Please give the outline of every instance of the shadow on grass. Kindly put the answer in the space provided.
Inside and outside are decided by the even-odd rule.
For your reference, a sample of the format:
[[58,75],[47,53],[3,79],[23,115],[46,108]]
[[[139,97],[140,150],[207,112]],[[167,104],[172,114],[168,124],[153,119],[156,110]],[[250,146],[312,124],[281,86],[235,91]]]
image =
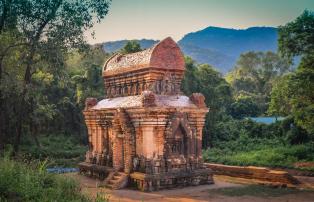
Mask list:
[[276,188],[267,186],[257,185],[247,185],[249,186],[237,187],[231,187],[225,188],[213,189],[208,192],[211,194],[216,194],[234,197],[246,196],[265,197],[278,197],[289,194],[306,193],[312,192],[314,191],[306,190],[301,190],[290,188]]

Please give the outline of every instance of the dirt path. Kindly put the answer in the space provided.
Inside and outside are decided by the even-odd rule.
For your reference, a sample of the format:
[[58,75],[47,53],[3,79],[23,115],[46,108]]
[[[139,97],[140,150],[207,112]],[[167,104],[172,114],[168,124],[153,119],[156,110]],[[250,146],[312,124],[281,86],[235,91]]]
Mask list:
[[[278,196],[267,195],[267,191],[262,197],[257,193],[252,192],[247,184],[239,184],[231,182],[226,182],[223,178],[215,177],[215,184],[211,185],[206,185],[166,190],[148,193],[128,189],[116,190],[111,190],[97,186],[98,182],[96,180],[76,174],[66,174],[79,180],[82,188],[82,192],[96,198],[97,193],[102,194],[106,193],[110,198],[110,202],[138,202],[142,201],[157,202],[163,201],[168,202],[203,202],[207,201],[218,202],[264,202],[268,201],[277,202],[314,202],[314,192],[308,191],[298,191],[294,190],[293,193],[287,192],[283,193]],[[222,194],[221,191],[226,189],[235,195]],[[243,188],[245,194],[236,193]],[[276,193],[276,189],[271,191]],[[247,188],[248,196],[246,193],[246,187]]]

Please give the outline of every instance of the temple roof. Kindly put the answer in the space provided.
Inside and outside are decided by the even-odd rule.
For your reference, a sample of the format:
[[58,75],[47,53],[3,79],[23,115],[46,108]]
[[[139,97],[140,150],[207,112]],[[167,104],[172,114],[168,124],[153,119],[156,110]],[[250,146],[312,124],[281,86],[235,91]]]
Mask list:
[[103,76],[133,71],[139,69],[150,67],[154,67],[158,68],[169,69],[184,70],[184,58],[182,53],[175,41],[169,37],[151,47],[145,50],[139,52],[128,54],[123,54],[119,53],[114,55],[105,62],[103,69]]
[[[98,102],[92,109],[96,110],[112,108],[124,108],[141,107],[143,106],[142,99],[142,95],[135,95],[137,96],[120,97],[114,98],[104,99]],[[175,95],[171,96],[167,95],[155,95],[156,99],[155,104],[156,102],[156,107],[184,107],[197,108],[197,107],[189,98],[189,97],[181,95]]]

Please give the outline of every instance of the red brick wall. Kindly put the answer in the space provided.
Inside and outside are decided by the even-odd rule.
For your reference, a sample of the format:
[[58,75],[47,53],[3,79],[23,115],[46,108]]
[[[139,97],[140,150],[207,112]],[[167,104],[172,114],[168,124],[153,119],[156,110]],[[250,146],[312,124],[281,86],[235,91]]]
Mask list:
[[152,53],[150,62],[151,66],[163,68],[178,69],[184,70],[185,68],[185,64],[183,55],[180,49],[176,43],[169,37],[168,37],[161,43],[157,45],[157,46]]

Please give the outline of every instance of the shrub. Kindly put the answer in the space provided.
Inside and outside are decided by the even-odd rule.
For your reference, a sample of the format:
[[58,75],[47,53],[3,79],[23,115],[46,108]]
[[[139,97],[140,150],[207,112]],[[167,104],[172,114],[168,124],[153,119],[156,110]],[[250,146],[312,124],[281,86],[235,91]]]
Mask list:
[[221,163],[230,165],[249,166],[260,166],[275,167],[292,168],[296,162],[303,161],[314,161],[314,144],[312,143],[305,144],[299,145],[287,145],[275,143],[272,144],[268,141],[261,141],[254,146],[249,144],[248,144],[246,148],[241,147],[242,143],[237,147],[238,142],[229,142],[229,144],[225,144],[225,146],[229,145],[233,145],[232,147],[218,148],[209,149],[204,151],[203,154],[204,160],[207,162]]
[[38,138],[39,139],[40,147],[39,147],[34,144],[27,144],[27,141],[31,140],[26,140],[21,147],[22,158],[31,161],[35,159],[43,160],[48,159],[48,163],[49,167],[54,166],[61,166],[65,167],[72,166],[76,166],[78,162],[82,161],[84,159],[84,155],[87,149],[87,146],[81,145],[79,141],[72,136],[58,135],[47,135],[45,136],[43,135]]
[[254,101],[252,97],[246,96],[236,100],[234,103],[232,103],[228,109],[228,113],[234,118],[239,119],[241,119],[245,117],[253,117],[258,115],[259,114],[259,110],[258,106]]
[[69,179],[62,176],[47,173],[45,170],[45,164],[31,164],[29,165],[11,160],[7,157],[0,158],[0,201],[88,201],[90,200],[80,193],[80,189],[77,183],[73,179]]
[[251,120],[237,120],[230,118],[226,118],[226,120],[215,124],[213,129],[212,138],[213,147],[204,151],[203,153],[205,161],[219,163],[234,165],[250,165],[276,167],[293,167],[294,162],[303,161],[314,161],[314,143],[310,139],[308,134],[303,130],[295,126],[292,119],[288,117],[287,119],[268,125],[260,123],[257,123]]

